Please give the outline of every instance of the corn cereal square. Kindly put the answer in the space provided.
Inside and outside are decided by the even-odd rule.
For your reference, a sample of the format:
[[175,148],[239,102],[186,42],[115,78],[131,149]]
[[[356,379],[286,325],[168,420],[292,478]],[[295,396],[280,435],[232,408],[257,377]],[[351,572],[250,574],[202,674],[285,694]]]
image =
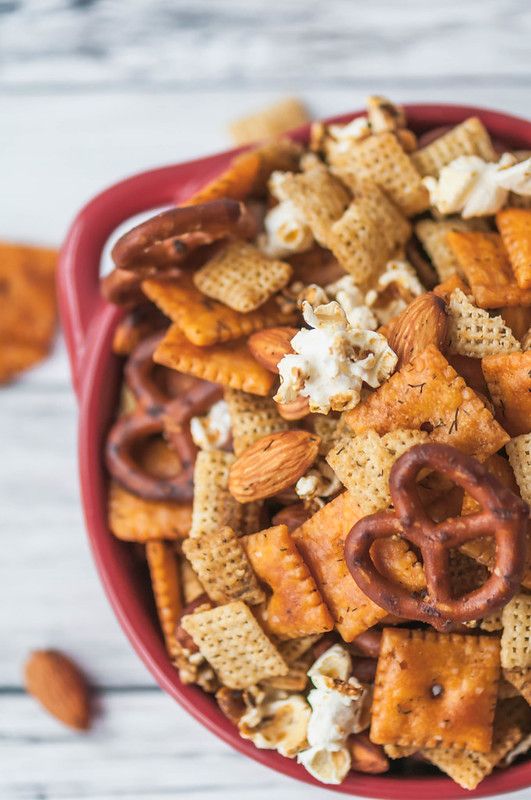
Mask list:
[[190,635],[202,654],[211,665],[224,685],[232,689],[244,689],[254,685],[267,678],[284,675],[289,672],[289,668],[277,649],[263,631],[249,607],[241,601],[236,601],[209,610],[185,616],[181,620],[182,626]]

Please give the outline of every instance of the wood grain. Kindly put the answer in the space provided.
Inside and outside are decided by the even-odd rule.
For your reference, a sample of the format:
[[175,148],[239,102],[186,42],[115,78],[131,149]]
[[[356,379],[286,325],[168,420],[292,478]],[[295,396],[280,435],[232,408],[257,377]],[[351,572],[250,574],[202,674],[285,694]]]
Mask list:
[[[437,5],[414,0],[404,5],[385,0],[362,4],[343,0],[294,0],[290,2],[251,0],[132,0],[125,6],[117,0],[0,1],[0,176],[0,237],[58,245],[74,213],[94,193],[132,172],[229,147],[227,124],[232,119],[288,93],[301,95],[316,116],[360,108],[367,93],[387,93],[396,100],[472,103],[526,115],[529,103],[531,5],[517,0],[453,0]],[[332,793],[296,784],[239,756],[197,724],[169,698],[158,691],[117,625],[96,575],[86,539],[79,505],[75,448],[77,408],[71,391],[64,347],[60,342],[51,360],[0,393],[0,528],[5,546],[0,564],[0,763],[1,800],[55,800],[188,797],[197,800],[268,800],[275,791],[283,798],[332,797]],[[56,646],[76,657],[99,689],[100,719],[88,737],[68,733],[43,714],[21,690],[21,665],[29,649]],[[524,800],[526,791],[509,796],[515,800]]]
[[176,0],[128,0],[126,14],[119,0],[101,0],[48,3],[31,0],[24,3],[4,3],[3,84],[7,86],[72,86],[170,84],[190,92],[199,86],[231,88],[281,86],[291,90],[298,84],[313,88],[324,83],[354,87],[368,78],[438,82],[467,75],[491,83],[509,75],[523,80],[529,73],[528,50],[531,21],[531,6],[521,0],[449,0],[439,4],[410,0],[406,4],[385,0],[358,3],[347,0],[270,0],[266,4],[260,0]]

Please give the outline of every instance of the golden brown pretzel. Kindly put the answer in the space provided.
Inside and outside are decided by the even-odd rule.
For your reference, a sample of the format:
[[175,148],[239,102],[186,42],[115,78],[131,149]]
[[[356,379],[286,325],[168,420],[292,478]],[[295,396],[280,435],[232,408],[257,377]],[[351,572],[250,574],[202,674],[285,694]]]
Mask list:
[[196,249],[230,235],[239,235],[247,238],[253,235],[255,222],[243,203],[229,199],[219,199],[197,205],[182,206],[165,211],[136,226],[121,237],[113,247],[112,258],[117,268],[125,270],[142,270],[146,267],[166,268],[183,262]]
[[[192,438],[189,425],[191,417],[204,413],[222,394],[218,385],[184,375],[180,392],[176,394],[160,386],[155,377],[156,366],[152,359],[152,355],[163,334],[157,333],[140,343],[126,364],[125,375],[126,383],[136,398],[138,406],[134,413],[120,417],[111,428],[106,445],[106,462],[110,473],[124,488],[148,500],[173,500],[179,502],[190,501],[193,496],[193,471],[197,450]],[[171,446],[178,454],[182,467],[181,472],[171,478],[156,478],[143,469],[135,456],[135,451],[140,443],[156,435],[164,434],[167,420],[171,419]]]
[[[475,459],[460,452],[451,446],[440,444],[422,444],[412,448],[396,461],[391,471],[390,488],[395,512],[380,512],[362,519],[351,529],[345,544],[345,559],[353,578],[365,594],[381,607],[398,616],[427,622],[439,630],[447,630],[453,624],[481,618],[506,604],[519,588],[524,569],[526,550],[526,530],[529,511],[527,504],[506,488]],[[377,571],[370,555],[371,546],[376,539],[398,535],[414,544],[422,554],[427,586],[426,596],[420,597],[412,595],[407,590],[384,577]],[[439,523],[432,522],[421,504],[416,481],[419,472],[426,467],[446,475],[463,488],[479,503],[482,511],[463,517],[451,518]],[[494,536],[496,544],[496,559],[492,574],[481,587],[458,598],[452,596],[449,571],[449,550],[479,536]]]

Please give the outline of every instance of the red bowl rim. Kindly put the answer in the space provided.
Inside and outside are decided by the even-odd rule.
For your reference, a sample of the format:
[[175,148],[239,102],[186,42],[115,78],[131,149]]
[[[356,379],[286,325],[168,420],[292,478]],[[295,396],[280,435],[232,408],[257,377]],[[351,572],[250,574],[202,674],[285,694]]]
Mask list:
[[[236,729],[221,713],[211,698],[196,687],[181,684],[167,655],[158,633],[138,598],[131,594],[127,579],[111,566],[115,556],[114,548],[122,546],[110,536],[106,523],[106,500],[104,496],[104,471],[101,455],[102,418],[101,389],[108,383],[109,370],[115,367],[115,359],[111,354],[112,333],[121,316],[120,310],[101,301],[97,293],[97,276],[90,276],[91,288],[83,298],[85,287],[76,258],[80,241],[85,231],[101,222],[102,210],[110,209],[118,197],[128,197],[140,179],[162,180],[171,167],[145,172],[115,184],[98,195],[83,208],[73,222],[62,249],[59,269],[58,288],[60,309],[71,365],[73,382],[79,397],[79,475],[86,526],[95,562],[108,598],[119,621],[134,648],[159,685],[206,728],[243,754],[281,773],[310,784],[349,795],[401,800],[416,796],[425,800],[447,800],[482,797],[529,787],[531,783],[531,760],[493,773],[472,792],[464,790],[446,777],[429,777],[373,776],[352,772],[340,786],[325,785],[313,779],[301,766],[273,751],[261,750],[240,737]],[[470,116],[479,116],[494,135],[515,147],[531,147],[531,122],[504,113],[466,106],[414,104],[405,106],[412,127],[421,130],[447,124],[455,124]],[[179,165],[192,171],[219,163],[219,169],[242,148]],[[365,112],[360,111],[331,118],[327,122],[347,121]],[[303,140],[308,136],[309,125],[292,132],[293,138]],[[187,194],[186,190],[175,199],[182,200]]]

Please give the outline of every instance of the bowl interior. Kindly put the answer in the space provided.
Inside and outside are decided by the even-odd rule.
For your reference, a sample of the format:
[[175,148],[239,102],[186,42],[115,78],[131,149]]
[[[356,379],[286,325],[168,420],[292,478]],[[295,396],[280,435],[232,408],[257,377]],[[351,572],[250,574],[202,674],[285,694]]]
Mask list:
[[[106,502],[107,482],[102,456],[103,443],[115,411],[121,377],[121,363],[111,352],[112,334],[121,314],[116,308],[105,305],[92,326],[82,366],[82,385],[80,396],[79,456],[82,495],[87,527],[95,560],[107,593],[119,620],[134,647],[160,685],[202,724],[242,753],[280,772],[323,788],[302,767],[272,751],[258,750],[252,743],[241,739],[233,725],[220,712],[214,700],[195,687],[181,684],[165,650],[147,586],[144,565],[136,559],[132,547],[114,538],[108,531]],[[346,794],[395,799],[417,796],[426,800],[484,796],[525,787],[531,785],[531,763],[525,762],[489,776],[475,792],[467,792],[445,777],[422,774],[415,775],[394,773],[386,776],[372,776],[352,772],[340,787],[327,787]],[[493,136],[509,147],[531,148],[531,123],[501,114],[451,106],[406,106],[412,128],[419,133],[439,125],[454,124],[476,113],[481,116]],[[202,170],[200,161],[195,164],[196,178],[189,182],[189,193],[212,177],[208,170]],[[297,139],[307,138],[307,128],[294,132]],[[345,120],[357,115],[351,114],[335,120]]]

